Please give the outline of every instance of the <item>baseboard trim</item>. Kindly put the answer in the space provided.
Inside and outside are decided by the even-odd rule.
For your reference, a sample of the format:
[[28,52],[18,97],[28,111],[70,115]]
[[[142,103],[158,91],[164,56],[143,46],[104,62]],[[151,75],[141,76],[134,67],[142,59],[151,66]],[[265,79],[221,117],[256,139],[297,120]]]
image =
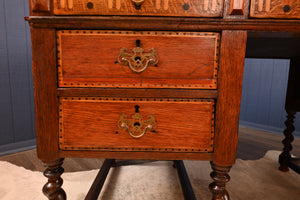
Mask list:
[[[239,122],[240,127],[241,126],[243,126],[249,128],[263,131],[268,132],[275,133],[281,135],[283,135],[283,132],[284,128],[282,128],[270,126],[254,123],[241,120]],[[294,131],[293,134],[293,136],[298,137],[300,137],[300,131]]]
[[36,148],[36,139],[30,139],[32,140],[28,140],[20,142],[8,144],[2,145],[0,145],[0,156],[1,156],[5,155],[19,152],[29,150]]

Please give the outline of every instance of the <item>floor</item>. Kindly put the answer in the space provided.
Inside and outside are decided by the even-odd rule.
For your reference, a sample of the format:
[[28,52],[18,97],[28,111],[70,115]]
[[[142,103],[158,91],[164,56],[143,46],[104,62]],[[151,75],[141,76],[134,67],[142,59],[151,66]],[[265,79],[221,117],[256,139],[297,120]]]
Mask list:
[[[268,150],[275,150],[282,151],[282,145],[281,141],[283,138],[283,136],[277,134],[251,129],[244,127],[240,127],[239,132],[239,140],[237,154],[237,158],[248,160],[255,160],[263,157]],[[44,171],[44,167],[36,155],[36,150],[34,149],[32,150],[26,151],[8,155],[2,156],[0,158],[1,161],[6,161],[19,166],[22,166],[27,169],[35,171]],[[99,169],[101,165],[103,160],[99,159],[85,158],[66,158],[63,165],[65,172],[82,171],[84,170]],[[300,138],[295,138],[292,144],[294,148],[292,152],[295,155],[300,156]]]

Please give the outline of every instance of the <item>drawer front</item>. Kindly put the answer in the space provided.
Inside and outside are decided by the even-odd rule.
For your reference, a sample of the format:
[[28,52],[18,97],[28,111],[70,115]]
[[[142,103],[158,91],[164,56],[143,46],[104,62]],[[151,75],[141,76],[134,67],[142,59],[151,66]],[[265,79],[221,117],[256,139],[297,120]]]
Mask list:
[[292,18],[299,19],[300,17],[300,0],[252,0],[251,2],[250,15],[251,17],[258,18]]
[[151,88],[187,88],[210,89],[216,89],[217,85],[218,58],[219,44],[219,33],[177,32],[141,32],[119,31],[70,31],[57,31],[58,39],[57,40],[58,50],[58,73],[59,87],[118,87]]
[[188,99],[114,99],[94,97],[85,98],[71,97],[60,99],[60,149],[65,150],[86,150],[109,151],[132,151],[175,152],[213,152],[214,125],[214,100]]
[[209,17],[218,17],[222,16],[223,4],[223,0],[56,0],[56,3],[54,5],[54,14],[57,15],[126,15],[171,16],[186,16]]

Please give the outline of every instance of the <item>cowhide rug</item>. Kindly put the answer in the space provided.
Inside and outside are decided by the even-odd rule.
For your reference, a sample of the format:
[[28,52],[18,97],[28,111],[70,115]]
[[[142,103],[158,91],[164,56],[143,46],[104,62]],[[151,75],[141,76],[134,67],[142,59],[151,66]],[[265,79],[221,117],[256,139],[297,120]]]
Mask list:
[[[280,152],[276,151],[268,151],[264,157],[259,160],[242,160],[238,159],[230,172],[231,181],[226,185],[232,200],[300,200],[300,176],[292,171],[285,173],[279,171],[277,160]],[[112,168],[99,198],[105,200],[184,200],[176,170],[172,167],[173,163],[168,161],[159,161],[149,163]],[[46,199],[42,193],[41,188],[46,183],[46,179],[41,172],[34,172],[2,161],[0,164],[0,174],[1,178],[0,185],[0,200],[41,200]],[[63,173],[64,182],[63,187],[67,194],[69,200],[83,200],[98,171],[99,170],[93,170],[89,171]],[[211,171],[209,162],[199,161],[185,161],[186,168],[190,177],[197,199],[207,200],[211,199],[211,195],[208,189],[208,184],[212,181],[209,175]]]

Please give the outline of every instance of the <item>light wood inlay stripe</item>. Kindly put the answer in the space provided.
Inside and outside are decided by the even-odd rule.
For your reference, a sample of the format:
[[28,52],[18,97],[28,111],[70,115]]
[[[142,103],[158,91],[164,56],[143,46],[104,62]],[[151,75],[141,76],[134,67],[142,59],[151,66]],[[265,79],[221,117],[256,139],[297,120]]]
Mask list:
[[115,0],[116,2],[116,7],[119,11],[121,7],[121,0]]
[[156,9],[159,10],[161,7],[161,0],[156,0],[155,5],[156,5]]
[[111,9],[113,8],[113,4],[114,0],[108,0],[108,8]]
[[263,0],[259,0],[261,1],[258,1],[258,10],[261,11],[263,10],[263,5],[264,1]]
[[60,5],[63,10],[66,6],[66,0],[60,0]]
[[68,0],[68,7],[69,9],[73,9],[73,0]]
[[270,11],[271,4],[271,0],[266,0],[266,9],[264,10],[269,11]]
[[211,10],[215,11],[217,6],[217,0],[212,0],[212,6]]
[[169,0],[164,0],[164,4],[163,7],[164,5],[164,10],[168,10],[169,6]]
[[204,0],[204,10],[208,10],[209,2],[209,0]]

